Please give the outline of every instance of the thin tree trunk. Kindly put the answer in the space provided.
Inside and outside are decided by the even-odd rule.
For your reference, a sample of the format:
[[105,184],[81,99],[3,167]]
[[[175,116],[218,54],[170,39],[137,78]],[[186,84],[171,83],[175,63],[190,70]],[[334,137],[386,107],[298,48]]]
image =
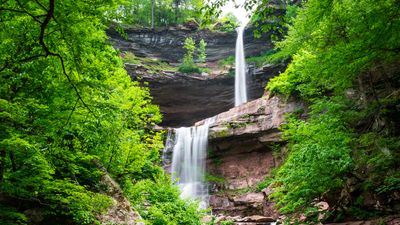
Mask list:
[[151,16],[151,29],[155,30],[154,29],[154,21],[155,17],[154,19],[155,4],[155,0],[152,0]]
[[3,179],[4,172],[5,168],[5,164],[6,150],[4,149],[0,149],[0,184],[2,183]]
[[179,6],[181,1],[180,0],[176,0],[174,1],[175,7],[175,24],[178,24],[179,14]]
[[9,156],[11,163],[12,167],[12,171],[15,172],[17,171],[17,166],[15,162],[15,156],[13,151],[11,151],[9,152]]

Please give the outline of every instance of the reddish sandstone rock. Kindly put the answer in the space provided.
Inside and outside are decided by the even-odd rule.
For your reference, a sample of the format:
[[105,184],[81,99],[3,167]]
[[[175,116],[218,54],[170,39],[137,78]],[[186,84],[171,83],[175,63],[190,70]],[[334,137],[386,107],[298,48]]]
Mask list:
[[[274,219],[278,219],[279,215],[274,207],[274,203],[268,200],[268,193],[261,192],[257,193],[252,192],[244,194],[238,189],[243,190],[249,189],[253,190],[256,185],[262,181],[270,173],[272,169],[279,165],[279,160],[274,157],[272,149],[275,144],[283,145],[280,135],[279,127],[284,123],[285,114],[303,108],[303,105],[294,101],[284,101],[275,96],[275,97],[264,96],[264,97],[241,105],[223,113],[217,115],[215,123],[210,126],[209,136],[210,144],[210,149],[207,162],[207,172],[213,175],[222,178],[223,182],[212,184],[210,203],[214,213],[235,216],[239,215],[243,218],[247,218],[246,221],[238,221],[238,223],[258,223],[260,222],[247,221],[251,216],[258,215]],[[199,121],[198,126],[205,121]]]

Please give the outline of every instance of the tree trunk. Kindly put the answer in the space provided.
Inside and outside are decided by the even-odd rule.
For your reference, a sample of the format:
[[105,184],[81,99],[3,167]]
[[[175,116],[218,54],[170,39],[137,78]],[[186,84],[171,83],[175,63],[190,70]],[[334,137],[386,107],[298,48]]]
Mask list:
[[176,0],[174,1],[175,7],[175,24],[178,24],[179,14],[179,6],[181,2],[181,0]]
[[4,149],[0,149],[0,184],[2,183],[3,179],[4,172],[5,168],[5,164],[6,150]]
[[155,17],[154,19],[155,4],[155,0],[152,0],[151,13],[151,29],[155,30],[154,29],[154,21]]

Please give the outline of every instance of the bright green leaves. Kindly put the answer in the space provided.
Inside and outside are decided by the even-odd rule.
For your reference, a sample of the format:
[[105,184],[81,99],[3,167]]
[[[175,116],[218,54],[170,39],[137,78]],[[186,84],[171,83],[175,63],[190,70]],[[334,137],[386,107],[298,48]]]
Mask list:
[[[127,177],[131,180],[151,177],[157,170],[154,164],[158,163],[158,152],[162,147],[161,135],[153,130],[154,125],[161,121],[161,117],[158,107],[151,104],[149,91],[130,79],[117,52],[106,42],[107,37],[104,31],[107,26],[105,18],[118,8],[117,1],[96,2],[76,1],[55,1],[54,12],[47,24],[44,20],[50,12],[49,1],[16,1],[8,0],[0,8],[0,120],[0,186],[2,194],[16,201],[20,199],[33,204],[39,203],[44,214],[44,220],[49,220],[53,217],[71,219],[77,223],[87,224],[97,222],[95,216],[110,205],[110,199],[98,193],[101,172],[93,161],[100,161],[115,178]],[[16,210],[22,212],[28,209],[29,204],[19,204]],[[17,214],[9,216],[19,221]]]
[[[201,13],[204,2],[203,0],[168,0],[158,1],[154,0],[154,23],[155,27],[163,27],[172,25],[177,24],[181,24],[186,22],[190,20],[194,20],[198,22],[201,20],[202,13]],[[127,25],[145,27],[151,27],[152,15],[152,8],[153,0],[132,0],[130,1],[125,1],[118,12],[122,18],[122,22]]]
[[46,181],[47,180],[51,179],[51,176],[54,172],[42,153],[33,145],[22,139],[15,137],[4,139],[0,142],[0,148],[6,153],[1,160],[5,168],[3,176],[3,182],[1,188],[2,191],[11,195],[23,198],[29,198],[38,196]]
[[[89,191],[82,186],[70,180],[66,179],[64,180],[59,180],[47,183],[41,194],[46,201],[50,203],[53,210],[52,214],[66,215],[72,217],[76,224],[92,224],[96,221],[95,214],[103,212],[112,204],[112,200],[107,196]],[[66,207],[69,210],[65,210]]]
[[345,178],[345,175],[352,167],[351,151],[352,133],[348,131],[341,112],[346,109],[346,105],[342,104],[341,99],[325,99],[318,102],[313,106],[311,118],[307,121],[302,121],[293,117],[288,119],[288,123],[283,128],[283,134],[285,139],[290,141],[290,152],[285,162],[279,169],[274,181],[275,188],[275,192],[272,196],[276,199],[278,204],[281,208],[282,212],[292,212],[296,210],[302,210],[304,206],[310,204],[314,198],[319,197],[323,194],[340,188]]
[[384,5],[371,0],[355,1],[341,1],[327,0],[325,1],[308,1],[298,14],[293,25],[289,29],[287,37],[277,45],[281,50],[280,54],[293,57],[292,63],[282,77],[273,79],[268,87],[274,92],[285,94],[298,93],[305,98],[312,98],[327,92],[341,93],[346,89],[352,86],[355,78],[361,73],[377,62],[391,62],[397,56],[396,52],[399,47],[399,41],[400,36],[397,31],[400,25],[398,18],[395,1],[386,1]]
[[206,61],[206,49],[207,43],[203,40],[205,39],[201,39],[199,43],[198,54],[198,62],[203,63],[207,62]]
[[[185,55],[184,55],[182,63],[179,68],[179,71],[185,73],[200,73],[201,71],[199,67],[195,64],[194,59],[194,55],[196,48],[196,44],[192,37],[189,37],[185,39],[184,45],[183,47],[186,51]],[[205,45],[203,45],[204,49],[204,54],[205,52]],[[205,56],[205,55],[206,54],[202,55]]]
[[[393,107],[398,103],[398,96],[375,93],[387,91],[374,85],[382,86],[383,82],[393,82],[392,91],[398,88],[396,72],[388,72],[385,77],[376,72],[376,66],[384,73],[384,68],[398,63],[400,44],[398,2],[394,0],[378,2],[370,0],[353,1],[349,0],[309,0],[298,11],[285,39],[276,44],[280,51],[277,56],[292,59],[285,72],[272,79],[266,88],[273,93],[295,96],[309,104],[308,117],[306,121],[293,116],[288,119],[288,123],[283,128],[284,138],[289,142],[289,151],[285,162],[279,169],[274,181],[276,191],[273,196],[283,212],[307,211],[307,207],[312,207],[314,199],[329,201],[329,195],[343,188],[345,180],[356,177],[362,185],[361,193],[368,191],[375,194],[389,194],[399,187],[398,173],[396,169],[398,164],[398,155],[394,149],[398,149],[398,127],[393,125],[397,120],[395,115],[399,111]],[[351,207],[351,202],[340,204],[350,204],[342,207]],[[372,74],[376,80],[372,83]],[[355,196],[344,196],[349,199]],[[365,91],[365,86],[371,89]],[[355,91],[358,95],[350,94]]]
[[188,38],[186,38],[184,44],[183,48],[187,51],[186,52],[183,59],[183,63],[186,64],[194,64],[194,60],[193,57],[196,47],[195,41],[190,37]]
[[[198,205],[194,202],[182,200],[179,196],[179,191],[177,186],[171,186],[169,176],[166,176],[163,171],[159,171],[155,176],[154,180],[142,180],[133,185],[128,180],[124,185],[124,191],[146,221],[146,224],[159,225],[201,225],[200,219],[204,216],[204,211],[198,208]],[[149,204],[151,207],[145,207],[143,203]]]

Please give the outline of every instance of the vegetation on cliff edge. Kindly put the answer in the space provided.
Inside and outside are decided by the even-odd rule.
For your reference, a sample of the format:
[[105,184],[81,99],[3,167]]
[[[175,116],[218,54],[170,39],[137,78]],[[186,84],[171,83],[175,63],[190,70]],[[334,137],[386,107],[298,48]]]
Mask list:
[[[400,85],[399,67],[400,57],[400,20],[399,1],[393,0],[378,1],[366,0],[355,1],[347,0],[311,0],[303,3],[296,13],[291,25],[288,25],[288,34],[277,45],[279,57],[289,59],[290,63],[285,72],[272,79],[267,88],[271,93],[287,96],[294,96],[310,105],[306,120],[302,119],[306,115],[291,115],[283,129],[284,138],[289,142],[289,149],[284,162],[275,175],[273,183],[275,191],[273,197],[283,213],[303,212],[315,215],[315,202],[326,201],[331,205],[335,216],[351,215],[360,218],[377,215],[381,213],[390,212],[390,208],[380,208],[364,203],[365,193],[369,193],[383,205],[389,206],[396,203],[395,194],[400,188],[400,157],[399,153],[400,141],[399,137],[400,99],[399,91]],[[350,190],[348,185],[353,185],[354,190]],[[356,180],[354,185],[351,180]]]

